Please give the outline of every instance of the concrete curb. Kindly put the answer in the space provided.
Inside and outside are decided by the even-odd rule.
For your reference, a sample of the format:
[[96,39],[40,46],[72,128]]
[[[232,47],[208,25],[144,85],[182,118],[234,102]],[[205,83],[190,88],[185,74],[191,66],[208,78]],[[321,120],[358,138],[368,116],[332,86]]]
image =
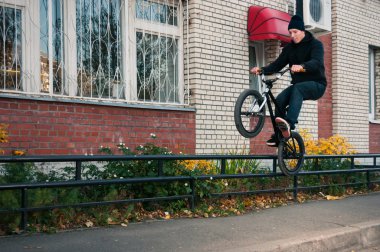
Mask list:
[[365,248],[372,246],[380,245],[380,220],[376,220],[374,221],[366,222],[340,228],[332,229],[324,231],[313,232],[309,232],[301,236],[273,241],[262,244],[255,244],[251,246],[242,247],[234,250],[234,251],[245,252],[252,252],[256,251],[265,252],[275,252],[273,251],[281,252],[309,252],[332,251],[352,251]]

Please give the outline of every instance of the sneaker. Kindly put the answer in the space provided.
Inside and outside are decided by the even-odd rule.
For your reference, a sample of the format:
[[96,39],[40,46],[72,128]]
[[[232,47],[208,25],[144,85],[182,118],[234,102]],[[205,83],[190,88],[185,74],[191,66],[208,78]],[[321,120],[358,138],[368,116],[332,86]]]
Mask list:
[[269,140],[267,140],[266,144],[271,147],[276,147],[277,145],[277,143],[276,138],[274,134],[272,134]]
[[284,119],[280,117],[277,117],[275,120],[276,123],[278,128],[279,128],[281,132],[283,137],[285,138],[289,138],[291,134],[290,131],[290,127],[287,121]]

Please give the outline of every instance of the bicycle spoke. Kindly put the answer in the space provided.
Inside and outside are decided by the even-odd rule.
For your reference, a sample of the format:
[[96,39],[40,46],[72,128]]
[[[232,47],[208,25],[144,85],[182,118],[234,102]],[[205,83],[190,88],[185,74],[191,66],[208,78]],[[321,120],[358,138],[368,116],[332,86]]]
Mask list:
[[255,90],[245,90],[239,97],[236,103],[235,108],[234,117],[236,126],[240,134],[246,137],[250,138],[256,136],[261,130],[263,126],[265,119],[265,107],[261,105],[263,101],[261,94]]
[[300,170],[303,163],[305,150],[303,141],[301,136],[297,132],[293,132],[290,138],[281,142],[279,146],[279,165],[284,174],[291,175],[296,174]]

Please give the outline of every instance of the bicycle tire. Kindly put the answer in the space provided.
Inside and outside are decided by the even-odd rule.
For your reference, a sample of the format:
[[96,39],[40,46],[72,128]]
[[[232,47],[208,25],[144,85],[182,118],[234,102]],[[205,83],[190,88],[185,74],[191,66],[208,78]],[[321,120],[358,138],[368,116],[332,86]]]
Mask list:
[[292,131],[290,138],[286,140],[284,139],[281,140],[278,147],[278,163],[281,170],[285,175],[290,176],[297,174],[302,167],[304,162],[305,149],[304,142],[300,134]]
[[243,136],[247,138],[252,138],[259,134],[262,129],[264,125],[265,119],[265,107],[264,105],[260,111],[253,111],[260,107],[263,102],[263,97],[257,90],[247,89],[242,92],[239,96],[236,102],[234,112],[234,118],[236,127],[239,133]]

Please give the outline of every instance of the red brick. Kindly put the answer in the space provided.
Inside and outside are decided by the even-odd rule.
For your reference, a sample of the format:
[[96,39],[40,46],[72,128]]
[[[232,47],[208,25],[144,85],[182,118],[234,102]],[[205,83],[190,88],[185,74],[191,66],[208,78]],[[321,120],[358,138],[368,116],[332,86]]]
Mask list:
[[372,153],[380,153],[380,124],[376,124],[370,123],[369,126],[369,152]]
[[82,154],[92,148],[95,153],[101,144],[113,147],[121,139],[133,148],[151,141],[150,133],[154,133],[159,137],[153,141],[158,145],[164,145],[175,152],[195,153],[195,112],[185,112],[158,110],[125,108],[66,103],[35,101],[18,99],[16,103],[13,99],[0,99],[2,122],[9,124],[10,142],[6,150],[9,154],[10,150],[24,146],[30,155],[71,154]]

